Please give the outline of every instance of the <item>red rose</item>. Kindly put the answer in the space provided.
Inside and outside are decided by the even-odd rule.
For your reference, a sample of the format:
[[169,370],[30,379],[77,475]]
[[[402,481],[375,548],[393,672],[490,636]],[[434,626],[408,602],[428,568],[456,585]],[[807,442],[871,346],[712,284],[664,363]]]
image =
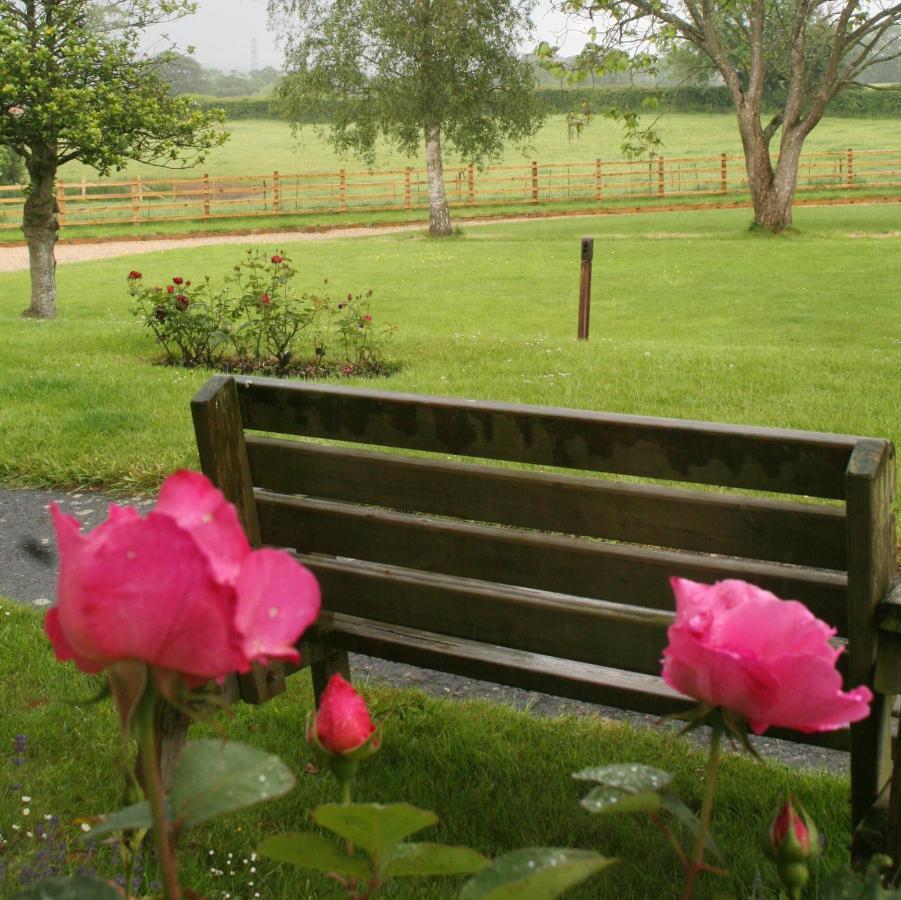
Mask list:
[[180,277],[174,277],[172,282],[176,285],[182,285],[184,280]]
[[189,301],[187,296],[183,294],[178,294],[175,299],[178,306],[181,310],[186,310],[189,305]]
[[142,273],[138,271],[131,271],[128,276],[128,280],[133,281],[140,280],[142,277]]
[[166,317],[166,309],[162,306],[157,306],[154,313],[155,318],[160,322],[164,321]]
[[262,305],[266,306],[270,305],[271,301],[270,295],[267,293],[263,293],[260,299]]
[[175,287],[174,289],[174,285],[167,285],[166,289],[169,294],[170,294],[174,293]]
[[321,747],[333,754],[341,755],[352,752],[362,746],[376,730],[364,700],[342,676],[336,673],[329,682],[322,696],[315,720],[316,736]]
[[369,314],[367,314],[363,316],[364,321],[369,322],[373,321],[372,320],[372,316]]
[[279,255],[273,255],[271,258],[271,262],[276,265],[282,263],[283,261],[283,257]]

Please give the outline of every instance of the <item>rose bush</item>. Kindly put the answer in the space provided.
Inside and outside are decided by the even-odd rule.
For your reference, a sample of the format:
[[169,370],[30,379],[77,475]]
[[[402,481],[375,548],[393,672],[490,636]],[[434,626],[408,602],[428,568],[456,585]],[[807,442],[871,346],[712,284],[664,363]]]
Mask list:
[[841,678],[835,664],[843,649],[828,643],[835,632],[799,602],[782,600],[771,593],[741,581],[727,580],[709,586],[674,577],[670,582],[676,598],[676,617],[668,632],[669,643],[664,653],[663,677],[671,687],[712,707],[721,707],[741,715],[757,735],[776,725],[808,733],[835,730],[867,717],[872,694],[866,686],[843,692]]
[[283,551],[251,549],[234,508],[202,474],[182,470],[166,479],[154,510],[144,519],[135,509],[111,505],[107,521],[84,535],[77,520],[52,507],[60,557],[58,603],[46,616],[45,629],[59,660],[73,660],[82,671],[95,674],[122,660],[140,660],[159,673],[179,673],[190,687],[223,677],[233,671],[248,671],[253,661],[300,659],[293,644],[318,615],[320,604],[319,587],[313,575]]

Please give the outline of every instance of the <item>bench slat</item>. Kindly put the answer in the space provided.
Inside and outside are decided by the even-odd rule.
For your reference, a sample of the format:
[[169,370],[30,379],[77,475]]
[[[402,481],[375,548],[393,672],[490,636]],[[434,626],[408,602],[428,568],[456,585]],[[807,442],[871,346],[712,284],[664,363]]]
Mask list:
[[675,603],[667,579],[676,575],[707,583],[732,577],[750,581],[787,599],[801,599],[816,614],[845,634],[847,627],[846,579],[842,573],[810,570],[746,560],[667,551],[446,520],[437,520],[337,502],[287,497],[256,490],[257,506],[264,543],[308,552],[345,557],[415,569],[606,600],[672,611]]
[[843,570],[847,561],[844,508],[613,482],[533,471],[519,471],[491,466],[417,458],[302,442],[247,436],[247,447],[254,484],[275,492],[310,496],[549,531],[824,568]]
[[246,429],[350,442],[654,478],[841,499],[845,494],[844,472],[857,439],[847,436],[591,412],[565,409],[472,401],[241,377],[236,382]]
[[670,613],[561,594],[424,572],[354,560],[297,554],[297,559],[316,575],[322,589],[323,609],[462,638],[648,674],[658,674],[668,627],[674,617]]
[[[340,613],[324,612],[305,638],[380,658],[587,702],[654,715],[678,713],[690,708],[691,702],[671,689],[657,676],[640,674],[462,639],[452,639],[445,636],[402,626],[390,625]],[[849,745],[848,731],[804,735],[782,729],[772,729],[765,735],[847,751]]]

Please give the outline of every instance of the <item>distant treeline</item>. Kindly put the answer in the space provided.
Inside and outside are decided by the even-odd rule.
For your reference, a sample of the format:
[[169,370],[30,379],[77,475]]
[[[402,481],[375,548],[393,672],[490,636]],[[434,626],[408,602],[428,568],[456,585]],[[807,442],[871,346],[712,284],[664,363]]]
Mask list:
[[[734,111],[731,98],[726,86],[688,86],[659,88],[607,86],[603,87],[558,89],[541,88],[538,93],[548,114],[582,113],[585,102],[593,114],[600,114],[613,107],[623,110],[642,110],[657,102],[659,110],[686,113],[713,113]],[[901,85],[898,90],[850,88],[837,96],[830,105],[827,115],[860,118],[889,118],[901,116]],[[282,118],[269,99],[247,98],[219,98],[203,97],[198,99],[204,108],[223,108],[231,120],[273,118]],[[302,120],[310,124],[323,121],[323,117],[319,115]]]

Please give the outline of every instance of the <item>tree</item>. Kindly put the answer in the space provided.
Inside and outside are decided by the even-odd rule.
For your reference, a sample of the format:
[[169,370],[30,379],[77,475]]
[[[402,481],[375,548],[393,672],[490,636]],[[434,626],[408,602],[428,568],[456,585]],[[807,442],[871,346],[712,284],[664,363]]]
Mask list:
[[55,246],[59,227],[55,185],[59,168],[76,158],[104,175],[131,159],[168,167],[181,167],[202,160],[204,152],[228,137],[215,127],[222,116],[201,111],[185,99],[173,97],[154,69],[153,61],[138,54],[139,30],[152,22],[168,21],[193,9],[189,0],[0,0],[0,145],[23,157],[28,177],[22,224],[30,255],[31,303],[24,316],[53,319],[56,313]]
[[[832,98],[856,82],[869,67],[901,56],[901,38],[893,27],[901,21],[901,4],[883,0],[730,0],[714,3],[707,0],[570,0],[570,4],[592,18],[592,38],[611,50],[618,63],[624,48],[646,67],[649,56],[665,55],[676,45],[684,61],[686,45],[695,61],[702,58],[708,71],[716,71],[729,89],[735,107],[757,226],[779,233],[791,224],[799,161],[804,141],[823,116]],[[777,162],[771,159],[771,144],[780,133]]]
[[19,184],[23,180],[25,171],[21,158],[9,148],[0,146],[0,185],[12,185]]
[[287,76],[277,90],[277,97],[295,123],[316,110],[331,119],[330,139],[339,152],[353,151],[372,163],[377,139],[383,136],[411,155],[424,143],[427,167],[430,232],[433,237],[452,233],[443,175],[442,141],[450,143],[462,157],[477,163],[500,152],[506,140],[523,141],[535,133],[541,121],[532,67],[519,59],[517,47],[531,33],[530,6],[517,0],[268,0],[273,30],[284,35]]

